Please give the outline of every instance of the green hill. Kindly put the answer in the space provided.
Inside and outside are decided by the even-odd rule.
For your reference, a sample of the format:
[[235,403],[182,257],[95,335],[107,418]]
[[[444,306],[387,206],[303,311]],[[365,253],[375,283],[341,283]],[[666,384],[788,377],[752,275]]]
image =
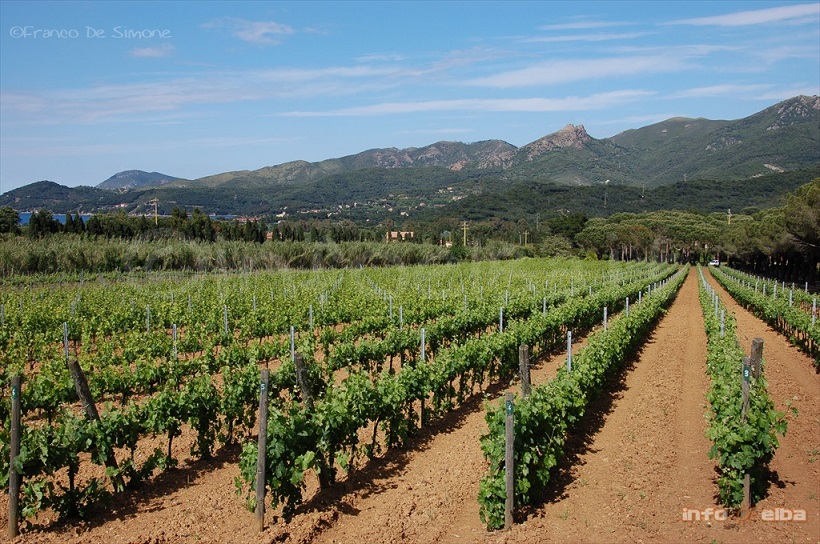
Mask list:
[[[546,213],[566,209],[587,210],[590,215],[638,209],[664,200],[677,207],[709,210],[764,205],[794,186],[775,186],[752,195],[732,181],[772,179],[771,174],[816,169],[820,162],[820,97],[797,96],[743,119],[732,121],[675,118],[604,139],[593,139],[582,126],[568,126],[520,148],[497,139],[474,143],[440,142],[419,148],[383,148],[314,163],[295,161],[251,171],[226,172],[194,180],[171,179],[161,174],[132,171],[123,173],[116,192],[90,187],[67,188],[51,182],[38,182],[0,195],[0,203],[21,211],[46,208],[58,213],[80,210],[86,212],[122,210],[131,213],[152,213],[155,199],[160,213],[168,214],[175,207],[190,209],[197,207],[206,213],[288,217],[348,217],[363,221],[451,212],[459,216],[505,214],[540,208]],[[144,184],[128,190],[128,183]]]

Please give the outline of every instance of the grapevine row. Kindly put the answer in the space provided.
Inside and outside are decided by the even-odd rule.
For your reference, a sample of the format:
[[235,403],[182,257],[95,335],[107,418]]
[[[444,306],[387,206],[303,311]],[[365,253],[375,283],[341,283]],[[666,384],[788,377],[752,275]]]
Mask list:
[[[268,429],[291,428],[296,435],[279,430],[280,444],[312,442],[301,461],[303,469],[274,484],[283,497],[296,494],[290,489],[308,469],[324,470],[323,480],[362,454],[375,455],[381,446],[375,439],[359,449],[357,432],[364,424],[385,428],[387,447],[401,443],[420,420],[413,403],[430,402],[428,417],[439,415],[464,399],[488,375],[497,376],[521,339],[535,343],[540,335],[544,350],[556,344],[566,326],[589,326],[605,304],[611,308],[669,273],[669,267],[646,265],[616,265],[572,278],[562,272],[549,272],[542,293],[526,274],[506,277],[507,291],[500,291],[498,277],[482,282],[461,277],[462,296],[452,296],[452,281],[439,299],[428,279],[428,297],[418,296],[423,288],[396,281],[390,295],[409,309],[408,326],[396,334],[396,319],[383,321],[389,310],[384,289],[362,296],[361,273],[342,272],[298,291],[307,295],[272,326],[264,319],[276,310],[255,296],[246,278],[223,282],[218,278],[197,281],[213,295],[206,300],[191,297],[198,311],[210,307],[203,319],[189,320],[175,355],[167,325],[186,305],[186,292],[171,285],[150,305],[156,320],[148,333],[135,306],[129,310],[129,293],[137,297],[141,292],[126,285],[57,289],[64,304],[55,305],[46,294],[54,289],[20,289],[0,329],[4,351],[2,402],[2,477],[8,475],[8,372],[28,369],[22,395],[26,424],[17,470],[24,476],[24,515],[31,517],[45,507],[64,515],[77,515],[109,491],[103,478],[76,482],[81,459],[88,453],[93,464],[101,464],[109,447],[122,449],[119,472],[131,487],[151,476],[155,469],[173,465],[172,444],[186,425],[195,431],[194,457],[209,458],[218,441],[231,442],[239,428],[249,429],[257,402],[259,362],[277,359],[283,362],[271,374],[272,419],[280,419]],[[105,406],[98,423],[76,416],[75,398],[59,336],[50,329],[73,313],[72,327],[88,319],[92,323],[73,335],[75,352],[87,374],[93,396]],[[347,365],[326,361],[324,367],[313,362],[317,342],[330,329],[328,349],[343,351],[351,346],[369,352],[359,363],[407,353],[411,355],[398,374],[373,376]],[[287,355],[293,348],[306,356],[311,385],[318,394],[316,413],[307,413],[292,401],[299,398],[293,363]],[[497,306],[483,300],[463,311],[463,299],[486,293],[485,299],[510,302],[503,332],[492,330],[477,339],[472,336],[494,322]],[[168,447],[138,464],[133,454],[141,438],[166,434]],[[296,345],[291,349],[285,331],[295,323],[304,331],[312,301],[317,304],[316,319],[320,328],[295,337]],[[231,303],[231,315],[243,315],[230,326],[244,327],[245,332],[225,334],[221,326],[209,324]],[[427,328],[430,348],[439,347],[432,361],[419,361],[420,329]],[[336,370],[347,366],[350,375],[339,387],[330,387]],[[393,337],[397,344],[374,356],[372,347]],[[389,332],[358,338],[345,330],[385,330]],[[68,473],[68,488],[55,483],[54,474]],[[296,303],[297,286],[286,285],[281,289]],[[372,271],[383,286],[389,278],[387,271]],[[45,327],[36,320],[52,311],[56,313]],[[278,333],[273,339],[252,340],[255,334]],[[550,311],[541,315],[545,301],[549,299]],[[65,301],[75,302],[73,310],[65,308]],[[4,305],[12,299],[8,292],[3,294]]]
[[[550,472],[564,452],[564,446],[568,432],[578,425],[586,410],[589,400],[603,390],[609,380],[622,366],[624,362],[643,342],[646,336],[675,295],[686,276],[688,266],[672,277],[639,304],[632,306],[628,314],[612,320],[606,331],[600,331],[590,336],[586,348],[573,357],[572,371],[561,368],[554,379],[543,385],[534,388],[528,397],[518,400],[514,405],[514,433],[515,505],[529,504],[540,490],[546,488],[550,478]],[[489,473],[481,480],[479,493],[480,517],[489,529],[498,529],[504,525],[506,495],[505,472],[505,408],[503,404],[488,409],[485,418],[489,428],[488,434],[482,437],[482,450],[489,465]]]
[[714,444],[709,452],[709,459],[717,459],[719,476],[718,489],[721,503],[728,507],[739,507],[743,499],[744,474],[750,475],[752,501],[758,500],[765,491],[765,473],[779,443],[777,435],[785,435],[787,425],[783,413],[776,411],[767,391],[767,384],[762,371],[757,379],[750,375],[749,406],[744,418],[742,404],[742,360],[745,355],[738,342],[736,334],[736,320],[723,307],[717,294],[707,281],[699,267],[700,283],[699,295],[707,337],[707,369],[710,379],[710,388],[706,396],[711,406],[707,436]]
[[[817,321],[816,314],[816,299],[813,300],[814,308],[813,313],[808,313],[799,306],[794,306],[792,296],[777,295],[776,287],[772,287],[768,292],[757,288],[757,283],[753,289],[750,283],[746,283],[732,271],[728,271],[712,267],[711,272],[716,281],[724,287],[739,304],[789,338],[805,352],[814,358],[816,367],[820,370],[820,325]],[[809,298],[804,292],[804,298]]]
[[[338,466],[346,470],[363,455],[370,457],[378,453],[377,429],[382,428],[388,448],[402,443],[421,419],[439,416],[452,409],[471,394],[475,385],[509,376],[517,366],[517,350],[521,342],[536,346],[544,352],[563,342],[563,334],[569,326],[585,331],[598,322],[604,306],[617,309],[627,297],[633,297],[668,277],[676,268],[669,266],[650,277],[623,285],[610,285],[590,296],[573,298],[547,312],[511,323],[504,330],[452,344],[436,353],[434,360],[411,360],[399,373],[375,375],[353,369],[340,385],[327,388],[319,401],[309,408],[296,405],[272,408],[269,414],[266,459],[266,495],[270,496],[274,507],[283,506],[285,515],[290,515],[302,500],[306,471],[315,470],[324,486],[333,484]],[[242,479],[237,481],[240,492],[245,492],[250,507],[254,507],[257,443],[247,443],[244,448],[240,463]],[[360,444],[360,431],[371,426],[373,434],[369,443]],[[416,411],[416,405],[421,405],[421,416]],[[429,411],[423,408],[430,401]]]

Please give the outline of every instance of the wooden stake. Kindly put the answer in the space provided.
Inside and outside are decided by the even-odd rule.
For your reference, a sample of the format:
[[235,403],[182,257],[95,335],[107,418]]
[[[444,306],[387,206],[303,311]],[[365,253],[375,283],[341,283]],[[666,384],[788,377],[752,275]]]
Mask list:
[[750,402],[749,398],[751,371],[751,359],[744,356],[742,362],[743,362],[742,369],[742,407],[741,416],[744,422],[747,420],[747,413],[749,409]]
[[[747,421],[747,414],[749,410],[750,402],[749,398],[752,361],[750,357],[743,356],[743,361],[742,372],[742,405],[741,416],[744,423]],[[747,511],[749,511],[751,505],[750,484],[750,476],[747,472],[744,476],[743,498],[741,507]],[[762,350],[762,340],[760,346]]]
[[531,388],[530,379],[529,356],[529,347],[525,344],[521,344],[519,347],[519,367],[522,389],[522,394],[524,398],[529,396]]
[[505,401],[505,411],[506,415],[505,426],[506,433],[505,438],[506,445],[505,452],[505,474],[506,490],[505,513],[505,530],[511,529],[513,522],[514,494],[514,417],[513,394],[507,391]]
[[19,529],[19,502],[20,476],[15,467],[15,461],[20,452],[21,398],[21,376],[12,376],[11,381],[11,413],[10,446],[9,486],[8,535],[9,539],[12,540],[18,535]]
[[68,332],[67,324],[65,321],[63,324],[63,337],[64,351],[64,355],[67,362],[69,358]]
[[310,411],[313,407],[313,401],[307,378],[307,370],[304,362],[303,355],[299,353],[294,353],[294,363],[296,370],[297,383],[299,387],[304,405],[305,408]]
[[750,476],[749,473],[745,473],[743,481],[743,497],[741,506],[741,510],[747,513],[750,511],[751,505]]
[[[69,370],[78,396],[81,402],[87,418],[92,421],[100,421],[100,416],[90,392],[86,378],[76,358],[71,357],[68,362]],[[117,491],[124,489],[124,482],[122,476],[119,471],[118,465],[112,449],[109,448],[106,454],[105,466],[114,470],[113,482]]]
[[265,500],[266,486],[265,472],[266,468],[266,453],[268,409],[269,369],[262,369],[261,373],[259,407],[259,420],[258,451],[256,477],[256,506],[255,513],[257,528],[260,532],[264,530]]
[[757,337],[752,340],[750,355],[754,378],[757,380],[760,376],[762,372],[762,358],[764,342],[762,338]]

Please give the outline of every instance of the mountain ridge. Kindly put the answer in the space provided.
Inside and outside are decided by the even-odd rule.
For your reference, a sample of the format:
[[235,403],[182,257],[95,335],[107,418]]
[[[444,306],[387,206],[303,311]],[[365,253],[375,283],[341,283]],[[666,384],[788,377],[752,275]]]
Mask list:
[[[799,96],[778,103],[748,117],[734,121],[676,117],[599,140],[589,135],[583,125],[569,125],[519,148],[502,140],[487,140],[470,143],[443,141],[420,147],[371,149],[355,154],[314,162],[297,160],[253,170],[225,172],[193,180],[178,179],[155,172],[127,171],[116,174],[95,188],[56,189],[51,185],[26,186],[0,195],[0,205],[63,208],[68,204],[86,211],[122,209],[131,213],[143,213],[151,199],[161,200],[161,206],[199,207],[212,213],[245,213],[264,214],[325,213],[329,218],[347,206],[371,206],[375,210],[405,209],[408,214],[418,207],[442,207],[471,195],[491,193],[519,183],[548,183],[576,186],[595,186],[611,179],[611,184],[650,188],[690,179],[744,179],[776,172],[810,168],[820,164],[820,96]],[[111,179],[128,180],[130,175],[159,176],[137,188],[99,189]]]
[[155,172],[148,172],[140,170],[126,170],[115,174],[106,180],[95,186],[100,189],[119,190],[133,189],[148,186],[163,185],[181,179],[154,171]]

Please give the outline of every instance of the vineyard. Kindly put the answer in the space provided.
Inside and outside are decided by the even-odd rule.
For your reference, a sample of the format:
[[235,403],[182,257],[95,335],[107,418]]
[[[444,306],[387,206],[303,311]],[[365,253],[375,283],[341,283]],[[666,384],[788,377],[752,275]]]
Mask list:
[[[631,359],[635,358],[689,276],[687,268],[664,264],[528,259],[516,261],[435,266],[225,274],[110,276],[67,282],[45,277],[38,283],[15,282],[0,294],[1,484],[9,489],[12,375],[23,376],[19,399],[22,411],[21,447],[13,466],[22,477],[19,504],[23,538],[96,518],[111,502],[152,493],[152,488],[193,464],[205,471],[229,461],[231,505],[256,508],[257,445],[256,432],[261,370],[269,370],[265,492],[269,526],[297,528],[322,494],[350,501],[350,482],[364,482],[384,463],[448,432],[449,422],[519,381],[519,346],[529,346],[534,368],[555,357],[564,360],[577,342],[570,364],[561,364],[515,404],[515,516],[548,490],[599,397],[605,396]],[[504,524],[504,406],[487,403],[483,438],[463,446],[483,451],[485,469],[474,481],[475,522],[494,530]],[[753,396],[754,417],[767,448],[759,449],[763,469],[772,458],[787,423],[765,395]],[[730,348],[712,348],[711,300],[700,295],[709,343],[709,370],[715,387],[740,388],[740,380],[714,375],[713,351],[731,362]],[[713,488],[724,504],[736,507],[737,475],[729,470]],[[80,368],[100,417],[88,417],[88,403],[78,397],[77,379],[69,367]],[[721,430],[713,430],[715,455],[738,467],[721,449]],[[812,323],[801,337],[809,346],[817,327]],[[765,499],[765,485],[757,478],[755,500]],[[714,421],[727,422],[713,401]],[[792,303],[804,309],[807,301],[792,294]],[[720,393],[709,393],[711,399],[732,398]],[[733,323],[724,327],[734,339]],[[249,530],[254,516],[246,510]]]

